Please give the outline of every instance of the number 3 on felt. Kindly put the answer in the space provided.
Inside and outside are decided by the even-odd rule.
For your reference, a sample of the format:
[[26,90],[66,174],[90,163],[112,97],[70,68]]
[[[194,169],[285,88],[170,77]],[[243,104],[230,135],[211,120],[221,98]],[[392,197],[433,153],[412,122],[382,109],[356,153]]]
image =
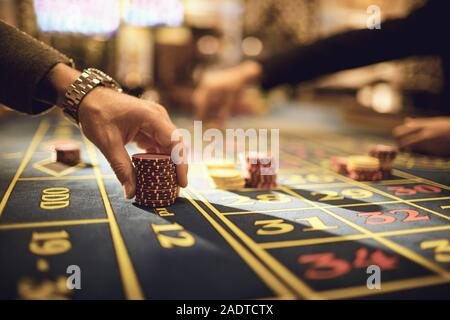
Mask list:
[[[159,242],[162,247],[169,249],[175,247],[192,247],[195,243],[195,239],[190,233],[186,232],[182,226],[176,223],[170,224],[160,225],[152,224],[151,226],[156,235]],[[172,231],[178,231],[177,236],[170,236],[161,233],[165,232],[169,232]]]
[[428,249],[434,249],[435,256],[435,260],[438,262],[443,263],[449,263],[450,261],[450,244],[449,240],[445,239],[440,239],[438,240],[433,240],[425,241],[420,244],[421,249],[425,250]]

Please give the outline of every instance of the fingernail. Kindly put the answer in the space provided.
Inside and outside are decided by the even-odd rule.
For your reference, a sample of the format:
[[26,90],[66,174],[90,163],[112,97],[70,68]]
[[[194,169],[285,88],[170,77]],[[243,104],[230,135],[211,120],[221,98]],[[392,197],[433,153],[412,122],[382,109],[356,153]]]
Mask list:
[[131,199],[132,197],[131,191],[129,186],[125,185],[124,184],[123,189],[124,197],[128,199]]

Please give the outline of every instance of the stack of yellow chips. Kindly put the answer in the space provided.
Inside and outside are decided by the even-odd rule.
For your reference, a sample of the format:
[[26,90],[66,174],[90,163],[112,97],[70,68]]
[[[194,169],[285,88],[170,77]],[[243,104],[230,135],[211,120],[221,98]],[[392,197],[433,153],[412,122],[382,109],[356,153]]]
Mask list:
[[347,164],[348,176],[353,179],[359,181],[376,181],[382,179],[382,174],[380,170],[380,161],[376,158],[368,156],[351,156],[347,158]]
[[211,177],[217,188],[227,190],[231,190],[240,189],[245,186],[245,180],[242,176],[240,171],[237,170],[234,162],[225,160],[213,160],[206,163],[210,177]]
[[349,170],[356,169],[379,169],[380,165],[380,163],[378,159],[373,157],[367,156],[349,156],[347,159],[347,165]]

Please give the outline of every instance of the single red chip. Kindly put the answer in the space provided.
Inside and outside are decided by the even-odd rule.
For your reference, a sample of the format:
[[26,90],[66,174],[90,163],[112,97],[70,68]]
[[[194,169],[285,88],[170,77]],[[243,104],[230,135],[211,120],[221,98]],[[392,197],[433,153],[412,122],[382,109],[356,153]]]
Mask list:
[[67,165],[75,165],[81,162],[81,153],[79,144],[70,142],[66,142],[64,143],[60,143],[54,146],[54,147],[56,154],[56,161]]

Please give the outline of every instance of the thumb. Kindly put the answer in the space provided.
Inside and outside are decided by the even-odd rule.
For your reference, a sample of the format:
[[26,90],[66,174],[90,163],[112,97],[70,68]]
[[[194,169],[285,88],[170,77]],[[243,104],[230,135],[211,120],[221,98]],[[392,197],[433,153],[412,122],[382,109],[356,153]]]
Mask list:
[[104,149],[102,151],[108,161],[116,176],[122,185],[124,189],[124,193],[126,198],[130,199],[134,197],[135,193],[136,185],[136,181],[135,177],[134,170],[130,157],[123,144],[116,142]]

